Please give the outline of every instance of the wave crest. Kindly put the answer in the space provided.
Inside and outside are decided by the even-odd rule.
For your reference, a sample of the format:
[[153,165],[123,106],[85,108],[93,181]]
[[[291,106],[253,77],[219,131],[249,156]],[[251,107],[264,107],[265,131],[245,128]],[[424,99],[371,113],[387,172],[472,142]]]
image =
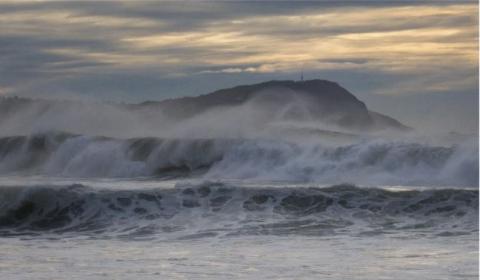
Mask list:
[[351,182],[357,184],[408,185],[443,185],[478,186],[478,147],[472,145],[434,146],[412,142],[390,141],[364,141],[350,145],[330,146],[319,143],[294,143],[272,140],[228,139],[169,139],[151,138],[117,139],[56,133],[28,136],[0,138],[0,173],[42,174],[75,177],[125,177],[158,176],[162,178],[184,176],[201,176],[212,179],[224,178],[235,179],[255,179],[299,181],[326,183]]

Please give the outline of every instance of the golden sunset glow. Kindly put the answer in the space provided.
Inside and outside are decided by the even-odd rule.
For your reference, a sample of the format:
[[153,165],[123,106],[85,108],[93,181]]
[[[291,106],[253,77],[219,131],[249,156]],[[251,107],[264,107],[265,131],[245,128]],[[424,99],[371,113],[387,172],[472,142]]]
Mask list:
[[[1,35],[20,40],[22,47],[31,50],[33,55],[40,57],[37,69],[42,73],[57,73],[64,75],[75,73],[142,71],[159,71],[159,75],[166,77],[184,77],[207,74],[237,74],[246,73],[269,74],[297,72],[301,70],[310,71],[359,70],[399,75],[416,73],[426,75],[443,68],[455,69],[456,73],[472,71],[477,68],[478,56],[478,17],[476,4],[467,2],[462,4],[451,3],[411,5],[386,5],[324,7],[320,5],[290,13],[285,12],[251,13],[234,12],[224,3],[184,6],[179,10],[169,7],[164,10],[153,3],[145,3],[145,7],[138,8],[130,2],[123,3],[121,7],[132,12],[127,14],[121,9],[116,12],[78,4],[50,3],[48,8],[37,9],[28,2],[15,3],[6,1],[0,3],[9,8],[0,14]],[[439,78],[427,87],[423,86],[426,91],[447,90],[462,85],[475,83],[475,75],[450,80]],[[25,88],[24,84],[9,83],[3,86],[10,92],[16,88]],[[170,15],[179,11],[187,14],[177,17]],[[12,59],[13,67],[25,65]],[[391,89],[380,89],[379,92],[391,92],[396,95]],[[407,82],[414,88],[415,82]],[[21,59],[29,56],[19,54]],[[188,13],[195,15],[190,19]],[[211,12],[209,16],[202,15]]]

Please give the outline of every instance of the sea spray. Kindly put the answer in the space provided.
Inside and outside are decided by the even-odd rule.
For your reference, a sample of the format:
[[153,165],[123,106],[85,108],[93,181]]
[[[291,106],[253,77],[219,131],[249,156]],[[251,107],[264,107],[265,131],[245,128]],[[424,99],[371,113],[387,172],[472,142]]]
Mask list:
[[360,140],[352,144],[344,145],[335,145],[321,141],[298,142],[268,139],[178,139],[146,138],[122,139],[76,135],[63,133],[47,133],[28,136],[0,138],[0,172],[4,174],[49,175],[72,177],[132,178],[148,176],[162,178],[183,177],[202,177],[212,179],[255,179],[326,183],[349,182],[359,184],[408,185],[476,186],[478,182],[478,147],[474,145],[458,145],[442,146],[406,141],[380,140]]

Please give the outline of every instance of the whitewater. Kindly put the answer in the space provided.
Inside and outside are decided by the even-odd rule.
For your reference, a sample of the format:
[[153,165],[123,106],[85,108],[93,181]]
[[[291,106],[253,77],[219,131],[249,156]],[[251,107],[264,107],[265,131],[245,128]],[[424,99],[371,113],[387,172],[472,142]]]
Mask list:
[[123,139],[53,132],[33,135],[0,138],[0,174],[44,175],[48,176],[122,178],[155,177],[161,178],[176,177],[191,177],[257,180],[272,180],[302,182],[314,182],[326,184],[345,182],[360,184],[371,184],[473,186],[478,182],[478,147],[470,141],[460,144],[442,146],[425,144],[408,141],[380,140],[362,140],[353,144],[335,145],[319,142],[295,142],[267,139],[204,138],[200,139],[165,139],[152,137]]
[[323,141],[313,137],[299,139],[264,137],[164,138],[155,136],[126,138],[98,136],[68,132],[51,131],[0,138],[0,250],[0,270],[4,279],[61,279],[67,273],[69,279],[129,279],[133,277],[144,279],[280,279],[476,279],[478,275],[478,148],[475,141],[431,142],[410,138],[371,137],[345,141]]

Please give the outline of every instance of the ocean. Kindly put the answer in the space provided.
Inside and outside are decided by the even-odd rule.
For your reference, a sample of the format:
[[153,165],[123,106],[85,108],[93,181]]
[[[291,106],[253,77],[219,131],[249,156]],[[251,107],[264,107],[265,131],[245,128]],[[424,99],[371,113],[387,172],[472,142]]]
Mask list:
[[364,139],[348,143],[326,143],[310,139],[305,141],[229,138],[210,139],[114,138],[51,132],[22,136],[9,136],[0,139],[0,279],[352,279],[478,279],[478,147],[474,141],[451,144],[435,144],[409,139]]

